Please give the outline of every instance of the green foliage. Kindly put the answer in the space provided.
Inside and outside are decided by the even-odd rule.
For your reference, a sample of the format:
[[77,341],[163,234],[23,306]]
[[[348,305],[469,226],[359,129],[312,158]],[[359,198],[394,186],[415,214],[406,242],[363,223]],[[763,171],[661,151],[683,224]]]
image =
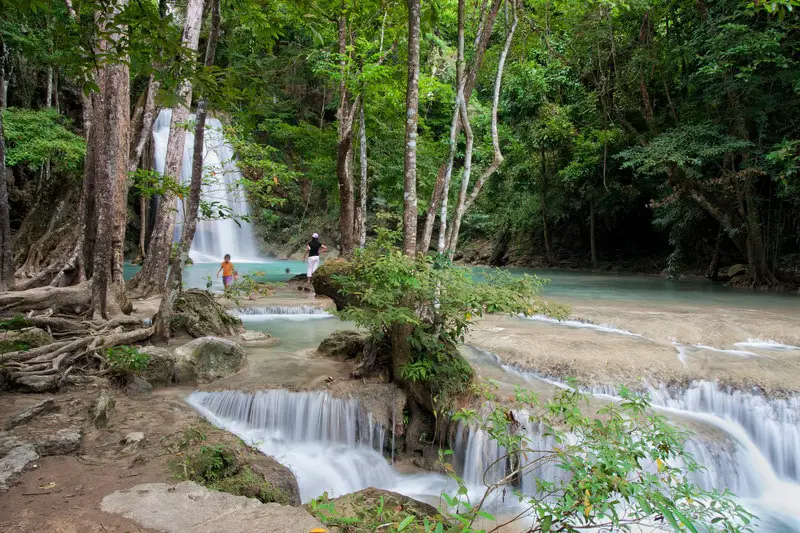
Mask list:
[[139,374],[146,369],[150,359],[149,354],[141,353],[136,346],[119,345],[106,349],[106,358],[112,370],[116,373],[121,375],[134,374]]
[[49,159],[57,170],[63,170],[78,173],[82,166],[87,147],[84,139],[69,130],[70,124],[66,118],[53,109],[35,110],[10,108],[3,111],[3,125],[7,145],[6,162],[7,166],[24,165],[31,169],[39,170]]
[[14,316],[0,320],[0,330],[17,330],[22,329],[26,327],[30,327],[31,325],[29,321],[25,319],[25,317],[21,315],[14,315]]
[[272,293],[274,286],[269,283],[261,281],[257,278],[262,278],[265,276],[264,272],[257,271],[257,272],[248,273],[236,278],[232,284],[224,289],[224,296],[238,303],[239,299],[246,297],[250,299],[254,299],[261,296],[266,296]]
[[545,313],[560,317],[566,315],[566,309],[543,302],[539,295],[543,281],[533,276],[514,277],[506,272],[487,273],[481,280],[475,279],[468,270],[454,267],[443,257],[421,256],[410,258],[401,253],[395,245],[397,234],[380,229],[377,238],[365,248],[357,251],[345,274],[333,277],[345,297],[358,302],[358,306],[347,306],[342,313],[342,317],[368,329],[373,336],[390,337],[394,327],[409,327],[413,358],[401,371],[405,380],[426,382],[438,390],[443,401],[465,390],[472,376],[471,367],[457,354],[457,346],[475,320],[487,313],[532,314]]

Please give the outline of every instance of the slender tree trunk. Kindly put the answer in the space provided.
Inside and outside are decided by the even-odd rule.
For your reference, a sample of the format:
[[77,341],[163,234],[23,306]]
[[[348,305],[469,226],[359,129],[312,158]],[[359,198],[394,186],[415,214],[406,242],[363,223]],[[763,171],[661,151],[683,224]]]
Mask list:
[[360,141],[360,176],[359,199],[358,233],[359,237],[359,247],[364,248],[366,241],[367,198],[368,191],[367,188],[368,168],[367,151],[367,143],[365,113],[365,103],[362,101],[360,108],[359,119]]
[[337,173],[340,203],[340,238],[341,254],[346,257],[351,256],[354,248],[355,208],[355,199],[351,160],[354,130],[355,113],[358,102],[350,102],[347,86],[347,73],[348,69],[347,50],[347,21],[345,0],[341,0],[341,13],[338,26],[338,52],[340,56],[340,102],[337,111],[337,117],[339,121],[339,132],[337,148]]
[[[462,104],[464,100],[464,45],[465,11],[465,0],[459,0],[458,5],[457,67],[456,77],[457,91],[455,107],[450,132],[450,148],[440,200],[440,226],[437,247],[437,252],[443,255],[447,246],[447,223],[449,190],[457,144],[457,133],[460,119],[468,122],[468,117],[462,116]],[[425,233],[433,226],[428,224],[427,218],[432,216],[435,212],[429,209],[423,232],[423,245],[426,238]],[[419,251],[426,252],[427,248]]]
[[542,220],[543,238],[545,247],[546,255],[548,262],[552,263],[553,259],[549,226],[547,212],[548,211],[547,206],[548,199],[547,198],[547,169],[546,154],[544,145],[540,145],[541,170],[540,199]]
[[706,272],[706,277],[712,281],[716,281],[718,277],[719,265],[721,253],[721,245],[723,234],[723,226],[720,224],[715,242],[715,246],[711,261]]
[[[176,253],[172,261],[165,292],[162,298],[156,323],[156,334],[164,340],[169,340],[171,332],[170,326],[174,304],[180,294],[182,281],[182,273],[188,259],[188,254],[196,231],[202,186],[203,168],[203,149],[207,111],[207,102],[205,97],[201,97],[198,101],[194,137],[191,182],[189,198],[184,214],[184,222],[181,236]],[[211,27],[207,44],[204,66],[209,67],[213,66],[217,41],[219,36],[220,26],[220,0],[212,0],[210,5],[211,15]]]
[[[498,118],[499,100],[505,63],[518,23],[518,11],[516,1],[510,0],[512,4],[513,20],[506,36],[505,44],[500,56],[496,73],[493,94],[491,129],[493,152],[493,161],[483,172],[474,186],[470,195],[466,198],[466,191],[469,184],[470,175],[468,166],[465,162],[464,180],[462,184],[462,190],[464,194],[459,194],[459,202],[456,209],[454,224],[452,230],[452,234],[448,240],[450,259],[454,256],[457,245],[461,222],[464,214],[476,199],[485,183],[497,171],[504,159],[500,147],[498,129]],[[466,106],[462,101],[462,123],[466,130],[469,123]],[[468,139],[467,162],[471,161],[472,146]],[[468,138],[471,134],[470,130]]]
[[[13,248],[10,223],[10,210],[7,185],[5,159],[5,143],[2,111],[5,107],[4,90],[0,95],[0,290],[4,291],[13,287],[14,281]],[[3,45],[0,40],[0,88],[5,87],[5,61]]]
[[[162,290],[165,284],[171,255],[177,208],[175,194],[169,191],[161,200],[155,218],[155,223],[145,259],[141,270],[131,281],[131,287],[143,294],[151,294]],[[182,126],[187,121],[192,98],[192,86],[190,80],[184,80],[179,91],[179,105],[173,108],[168,141],[164,174],[165,178],[180,181],[186,133]],[[202,20],[204,0],[188,0],[182,40],[184,46],[193,51],[197,51]]]
[[447,237],[447,251],[451,261],[454,257],[461,223],[465,209],[466,199],[471,177],[471,163],[473,151],[473,133],[469,121],[468,111],[465,103],[462,99],[461,108],[462,126],[464,130],[466,138],[465,158],[462,176],[462,180],[455,210],[453,224]]
[[132,119],[130,157],[130,163],[129,168],[130,172],[136,172],[146,145],[152,135],[153,126],[159,111],[156,105],[155,98],[161,84],[155,79],[154,74],[151,74],[144,96],[142,106],[136,108],[135,114],[139,114]]
[[404,228],[404,253],[409,256],[413,256],[416,252],[417,228],[417,194],[416,187],[417,171],[416,167],[419,93],[419,77],[420,67],[419,63],[420,45],[420,0],[407,0],[408,14],[408,66],[406,106],[405,152],[404,161],[404,212],[403,216]]
[[139,244],[139,255],[142,261],[143,261],[146,251],[146,237],[148,221],[148,211],[147,207],[148,199],[145,195],[140,195],[140,221]]
[[[491,6],[485,18],[482,17],[478,33],[475,40],[475,55],[471,66],[464,79],[464,100],[468,106],[477,78],[477,74],[481,67],[499,10],[504,0],[492,0]],[[443,195],[444,184],[448,167],[449,155],[448,159],[440,166],[429,203],[418,248],[419,252],[425,252],[429,249],[435,220],[436,212]],[[454,114],[452,123],[456,125],[455,138],[460,132],[460,121],[457,115],[458,105],[454,109]]]
[[591,259],[591,263],[593,268],[598,268],[598,259],[596,247],[595,217],[594,202],[590,199],[590,213],[589,217],[590,227],[590,237]]
[[53,67],[48,65],[47,72],[47,77],[46,100],[46,107],[51,109],[52,105],[53,81]]

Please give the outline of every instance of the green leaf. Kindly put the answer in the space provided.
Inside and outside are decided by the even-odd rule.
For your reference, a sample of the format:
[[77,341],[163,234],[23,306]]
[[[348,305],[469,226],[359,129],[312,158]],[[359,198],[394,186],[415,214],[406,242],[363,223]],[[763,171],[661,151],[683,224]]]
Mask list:
[[415,520],[413,515],[408,515],[403,521],[402,520],[398,526],[397,531],[402,531]]

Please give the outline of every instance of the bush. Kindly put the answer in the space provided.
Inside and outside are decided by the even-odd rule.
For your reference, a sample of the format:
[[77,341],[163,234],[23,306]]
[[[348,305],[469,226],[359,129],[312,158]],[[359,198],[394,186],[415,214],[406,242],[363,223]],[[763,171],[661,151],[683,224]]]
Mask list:
[[124,345],[108,348],[106,351],[107,360],[113,372],[120,375],[139,374],[146,369],[150,359],[150,355],[139,351],[137,347],[131,346]]

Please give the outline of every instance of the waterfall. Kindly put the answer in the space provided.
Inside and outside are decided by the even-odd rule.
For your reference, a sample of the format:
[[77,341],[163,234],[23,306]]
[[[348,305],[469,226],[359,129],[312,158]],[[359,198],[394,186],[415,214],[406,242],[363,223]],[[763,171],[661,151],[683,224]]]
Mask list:
[[452,489],[452,484],[444,476],[428,473],[405,475],[399,473],[392,468],[382,454],[387,436],[384,428],[377,423],[353,400],[335,398],[324,392],[291,392],[284,390],[272,390],[249,394],[236,391],[212,392],[195,392],[186,399],[200,414],[216,425],[232,432],[248,443],[290,468],[297,478],[302,500],[306,502],[326,492],[333,497],[360,490],[372,486],[402,493],[412,497],[430,501],[437,499],[443,490]]
[[[207,120],[204,141],[204,173],[201,197],[204,202],[213,203],[222,208],[225,218],[218,220],[198,220],[197,230],[190,250],[190,256],[194,262],[220,262],[225,254],[231,254],[233,262],[263,262],[251,224],[246,221],[231,219],[230,215],[240,218],[250,216],[249,207],[240,184],[241,174],[236,163],[233,148],[224,140],[221,121],[210,116]],[[163,109],[154,123],[153,134],[155,171],[164,172],[172,109]],[[192,130],[186,132],[186,137],[180,182],[189,185],[191,178],[194,135]],[[175,238],[180,237],[180,222],[183,217],[183,203],[178,201],[179,215]]]
[[302,305],[304,306],[279,306],[257,307],[241,307],[234,310],[233,313],[243,320],[257,320],[284,319],[295,320],[318,319],[329,318],[334,316],[319,306]]

